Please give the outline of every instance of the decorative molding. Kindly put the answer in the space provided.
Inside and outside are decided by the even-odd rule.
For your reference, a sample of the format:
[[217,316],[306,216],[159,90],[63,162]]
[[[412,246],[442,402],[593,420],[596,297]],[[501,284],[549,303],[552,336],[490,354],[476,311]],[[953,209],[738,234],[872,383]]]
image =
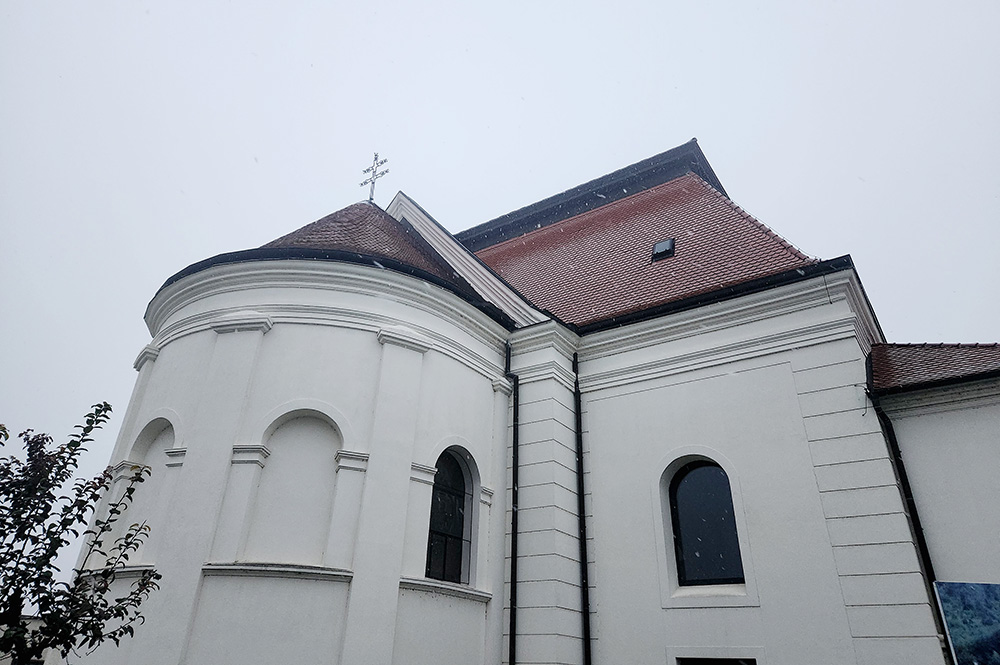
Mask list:
[[131,461],[126,459],[113,466],[112,471],[112,483],[131,477],[135,470],[147,466],[141,463]]
[[433,485],[435,475],[437,471],[437,467],[416,463],[415,462],[411,464],[411,480],[429,485]]
[[994,378],[943,387],[929,388],[910,392],[884,396],[880,398],[880,404],[890,418],[901,418],[1000,405],[1000,379]]
[[166,466],[169,467],[178,467],[182,466],[186,455],[186,448],[182,447],[166,449],[164,452],[168,459]]
[[545,321],[548,317],[533,307],[486,267],[416,203],[400,191],[385,210],[395,220],[408,222],[449,264],[461,276],[486,300],[494,304],[522,326]]
[[[342,308],[308,304],[271,305],[257,307],[275,324],[285,323],[343,328],[375,333],[384,328],[392,328],[404,323],[398,319],[369,312]],[[477,339],[487,345],[488,357],[451,337],[424,327],[405,324],[433,346],[434,350],[460,363],[490,380],[502,377],[503,344],[507,333],[489,340]],[[211,329],[211,323],[222,313],[241,311],[237,308],[223,308],[192,315],[171,323],[163,328],[153,341],[161,347],[179,338]]]
[[216,333],[221,334],[237,332],[259,332],[265,335],[272,327],[272,321],[268,316],[256,311],[241,310],[236,312],[224,314],[215,318],[211,321],[210,326]]
[[[194,303],[217,296],[260,289],[293,289],[300,298],[303,288],[374,297],[381,301],[395,302],[442,319],[466,332],[501,355],[508,331],[481,311],[447,290],[403,274],[370,266],[329,261],[288,259],[280,261],[256,261],[218,265],[180,279],[160,290],[146,308],[145,321],[156,343],[162,347],[165,340],[177,336],[178,321],[168,324],[168,320],[181,309]],[[370,321],[390,322],[388,317],[329,307],[310,307],[307,303],[289,304],[282,306],[255,306],[258,311],[274,316],[273,312],[342,312],[347,319],[367,314]],[[201,307],[210,310],[208,318],[215,318],[223,308]],[[189,321],[207,316],[203,314],[185,318]],[[198,330],[183,330],[184,335]]]
[[671,375],[719,366],[827,342],[855,337],[854,317],[847,317],[758,337],[752,335],[733,343],[701,348],[692,352],[675,355],[658,354],[656,361],[649,361],[647,356],[627,365],[603,371],[588,373],[581,372],[580,380],[583,391],[593,391],[617,387],[666,377]]
[[841,311],[833,315],[849,324],[862,349],[873,340],[878,341],[882,338],[854,270],[840,272],[689,310],[585,336],[580,343],[579,355],[581,363],[635,350],[648,348],[653,345],[706,334],[835,304],[839,302],[846,304],[852,315],[845,317]]
[[438,594],[441,594],[482,603],[488,603],[492,598],[492,594],[468,586],[445,582],[434,579],[402,577],[398,588]]
[[581,342],[581,338],[561,324],[550,320],[518,330],[511,334],[510,338],[513,354],[521,355],[536,351],[552,349],[561,355],[570,358],[579,349]]
[[481,487],[481,491],[480,502],[488,506],[492,506],[492,500],[494,493],[492,489],[485,487]]
[[506,377],[492,380],[492,385],[494,392],[499,392],[509,397],[512,393],[512,386],[510,381]]
[[572,370],[556,360],[552,360],[533,365],[517,368],[520,386],[529,383],[548,380],[555,380],[569,390],[573,391],[576,378]]
[[337,472],[344,470],[366,472],[368,464],[369,457],[368,453],[344,450],[338,450],[335,455],[335,461],[337,465]]
[[259,444],[238,444],[233,446],[231,464],[255,464],[262,468],[265,466],[265,459],[270,456],[270,451],[266,446]]
[[202,568],[203,576],[261,577],[322,580],[349,583],[353,577],[353,572],[346,569],[328,567],[275,563],[257,563],[236,562],[232,563],[207,563]]
[[156,360],[161,350],[156,346],[152,344],[148,344],[140,351],[133,364],[134,370],[139,371],[148,362],[152,362]]
[[382,328],[377,333],[377,339],[381,345],[391,344],[415,351],[422,354],[433,347],[433,343],[429,340],[409,329],[401,327],[392,327],[390,328]]

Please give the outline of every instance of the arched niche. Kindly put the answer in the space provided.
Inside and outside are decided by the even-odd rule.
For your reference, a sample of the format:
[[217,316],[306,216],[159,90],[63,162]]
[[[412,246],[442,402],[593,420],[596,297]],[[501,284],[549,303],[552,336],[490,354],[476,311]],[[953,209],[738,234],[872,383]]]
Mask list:
[[156,543],[166,530],[166,517],[173,492],[172,463],[168,452],[176,449],[175,429],[170,421],[163,417],[156,417],[149,421],[142,429],[130,448],[128,457],[116,466],[114,483],[110,495],[109,504],[121,498],[138,466],[148,467],[148,474],[142,474],[143,481],[136,484],[132,500],[114,526],[109,538],[105,538],[105,551],[111,546],[114,540],[124,535],[132,524],[145,524],[150,529],[143,542],[131,557],[129,564],[154,563]]
[[343,444],[340,430],[325,414],[310,410],[299,410],[282,415],[266,428],[263,445],[267,451],[252,500],[253,505],[247,530],[244,558],[248,561],[320,565],[329,535],[337,467],[336,454]]

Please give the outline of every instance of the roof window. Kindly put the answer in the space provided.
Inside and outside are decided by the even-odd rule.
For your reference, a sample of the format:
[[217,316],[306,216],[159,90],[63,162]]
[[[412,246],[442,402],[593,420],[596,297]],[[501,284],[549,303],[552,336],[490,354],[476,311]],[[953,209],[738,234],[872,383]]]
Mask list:
[[656,261],[674,256],[675,250],[675,238],[670,238],[659,242],[654,245],[652,256],[652,261]]

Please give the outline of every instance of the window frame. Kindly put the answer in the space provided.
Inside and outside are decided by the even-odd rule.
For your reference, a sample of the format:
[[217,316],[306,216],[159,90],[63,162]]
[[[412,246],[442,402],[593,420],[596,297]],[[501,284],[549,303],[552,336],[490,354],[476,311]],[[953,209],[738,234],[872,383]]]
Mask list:
[[[676,469],[671,476],[668,485],[668,499],[673,546],[678,585],[682,587],[731,585],[744,585],[745,581],[739,537],[735,521],[735,512],[732,499],[732,489],[728,475],[722,467],[709,459],[698,458],[690,461]],[[700,468],[714,468],[719,470],[725,477],[728,490],[729,508],[733,521],[731,527],[736,547],[736,553],[739,558],[740,572],[739,576],[701,578],[693,581],[688,579],[685,567],[685,539],[680,527],[677,494],[680,484],[691,473]]]
[[[760,603],[751,553],[740,479],[735,467],[720,450],[702,445],[684,445],[669,450],[651,470],[649,478],[653,505],[659,507],[654,516],[653,523],[661,608],[759,607]],[[673,528],[669,500],[669,483],[677,472],[687,464],[701,459],[721,467],[729,479],[731,496],[744,577],[743,584],[680,585],[673,543]]]
[[[424,562],[424,578],[443,583],[475,586],[476,572],[477,529],[479,522],[479,502],[477,498],[481,490],[477,467],[471,455],[461,446],[450,446],[442,451],[435,461],[435,481],[432,485],[430,498],[431,502],[426,529],[427,539]],[[434,517],[434,493],[438,491],[449,492],[445,487],[439,490],[436,478],[438,465],[444,456],[449,456],[458,466],[462,473],[464,482],[464,499],[462,529],[460,574],[458,581],[431,576],[429,568],[430,562],[432,525]],[[442,569],[447,570],[447,562]]]

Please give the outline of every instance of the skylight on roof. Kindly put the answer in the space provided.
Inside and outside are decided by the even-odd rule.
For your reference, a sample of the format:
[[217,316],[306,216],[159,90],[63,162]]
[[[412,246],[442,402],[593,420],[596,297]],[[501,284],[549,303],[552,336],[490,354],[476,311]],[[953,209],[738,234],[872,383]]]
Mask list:
[[675,250],[675,238],[670,238],[659,242],[654,245],[652,256],[652,261],[656,261],[674,256]]

